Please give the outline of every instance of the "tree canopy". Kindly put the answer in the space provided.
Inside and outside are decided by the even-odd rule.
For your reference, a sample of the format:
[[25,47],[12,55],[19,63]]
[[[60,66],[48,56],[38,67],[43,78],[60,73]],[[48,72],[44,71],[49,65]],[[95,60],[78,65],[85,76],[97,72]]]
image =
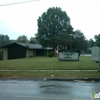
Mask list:
[[9,37],[10,36],[6,35],[0,34],[0,46],[2,46],[8,44],[10,42]]
[[16,41],[19,42],[26,43],[27,40],[28,42],[27,36],[23,35],[21,36],[19,36]]
[[100,34],[94,36],[95,41],[95,45],[100,47]]
[[89,44],[89,47],[91,47],[95,46],[95,41],[94,40],[90,38],[89,42],[88,40]]
[[45,12],[39,17],[37,21],[38,21],[38,34],[37,32],[36,37],[40,44],[41,44],[45,47],[49,46],[55,48],[55,47],[58,43],[57,44],[58,38],[60,41],[60,36],[62,35],[66,35],[66,36],[73,33],[73,29],[70,23],[70,19],[68,15],[67,16],[66,12],[61,10],[61,8],[55,7],[51,8],[50,8],[46,11],[48,12]]
[[74,43],[73,46],[74,44],[73,48],[76,50],[86,50],[88,47],[88,42],[85,37],[83,33],[79,30],[76,30],[74,33],[74,37],[73,35],[74,39]]
[[30,43],[35,44],[39,43],[38,42],[35,37],[31,37],[30,39]]

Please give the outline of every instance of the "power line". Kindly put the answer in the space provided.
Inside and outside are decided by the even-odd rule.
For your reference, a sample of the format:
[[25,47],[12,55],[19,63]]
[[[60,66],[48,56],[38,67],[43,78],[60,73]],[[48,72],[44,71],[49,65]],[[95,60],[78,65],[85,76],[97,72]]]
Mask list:
[[5,6],[13,5],[18,4],[26,3],[31,2],[38,1],[40,0],[30,0],[32,1],[28,1],[18,2],[5,4],[0,5],[0,7]]

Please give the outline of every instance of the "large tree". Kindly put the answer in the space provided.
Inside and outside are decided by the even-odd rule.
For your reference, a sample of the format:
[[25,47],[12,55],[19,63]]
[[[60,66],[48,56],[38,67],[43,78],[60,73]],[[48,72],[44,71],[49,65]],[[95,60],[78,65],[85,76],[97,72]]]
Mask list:
[[[68,15],[67,16],[66,12],[61,10],[61,8],[55,7],[51,8],[50,8],[46,11],[48,12],[45,12],[39,17],[37,21],[38,21],[38,34],[37,32],[36,37],[40,44],[42,44],[44,47],[48,47],[47,46],[55,48],[55,47],[58,43],[58,39],[60,42],[61,38],[61,35],[64,35],[62,36],[66,35],[66,37],[70,37],[68,35],[73,33],[73,29],[70,23],[70,19]],[[65,39],[65,37],[63,37],[62,40],[64,43],[63,39]]]

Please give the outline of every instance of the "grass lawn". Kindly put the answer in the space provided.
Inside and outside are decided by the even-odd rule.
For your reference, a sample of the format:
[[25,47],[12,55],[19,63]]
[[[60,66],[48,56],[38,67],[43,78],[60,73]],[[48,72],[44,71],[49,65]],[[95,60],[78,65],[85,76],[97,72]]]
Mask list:
[[0,61],[0,70],[17,70],[15,69],[20,70],[32,70],[36,69],[37,70],[41,69],[46,70],[68,70],[66,69],[72,70],[76,69],[85,70],[97,70],[98,68],[98,63],[93,62],[91,61],[91,57],[89,57],[81,56],[79,61],[59,61],[57,57],[50,58],[48,57],[35,57],[31,58],[17,59],[12,60]]
[[[93,62],[91,61],[91,57],[89,57],[81,56],[79,61],[60,61],[56,58],[58,57],[48,58],[50,57],[35,57],[31,58],[17,59],[12,60],[0,61],[0,70],[35,70],[33,69],[38,70],[42,69],[45,70],[74,70],[78,69],[81,70],[97,70],[98,68],[98,63]],[[100,78],[100,72],[96,71],[98,72],[88,71],[89,72],[83,71],[79,72],[65,71],[58,71],[60,72],[52,71],[43,72],[39,71],[35,72],[29,71],[13,71],[15,72],[11,71],[2,71],[4,72],[0,72],[0,78],[6,78],[4,77],[11,78],[18,78],[22,77],[21,78],[25,77],[26,78],[30,77],[35,78],[52,78],[51,75],[54,75],[54,78]]]
[[[35,72],[30,71],[32,72],[26,71],[19,72],[15,71],[17,72],[0,72],[0,78],[100,78],[100,72],[90,72],[92,71],[86,72],[73,72],[67,71],[69,72],[58,71],[60,72],[55,71],[43,72],[39,71]],[[53,75],[54,75],[54,77],[50,76]]]

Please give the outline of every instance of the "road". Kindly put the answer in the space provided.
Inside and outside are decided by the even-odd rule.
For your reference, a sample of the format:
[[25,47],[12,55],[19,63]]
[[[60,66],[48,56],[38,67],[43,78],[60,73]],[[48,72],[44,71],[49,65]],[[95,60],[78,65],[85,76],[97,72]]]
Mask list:
[[79,80],[69,81],[58,81],[42,80],[0,80],[0,100],[91,100],[91,93],[94,92],[99,93],[100,91],[100,82],[97,82],[93,81],[87,82]]

